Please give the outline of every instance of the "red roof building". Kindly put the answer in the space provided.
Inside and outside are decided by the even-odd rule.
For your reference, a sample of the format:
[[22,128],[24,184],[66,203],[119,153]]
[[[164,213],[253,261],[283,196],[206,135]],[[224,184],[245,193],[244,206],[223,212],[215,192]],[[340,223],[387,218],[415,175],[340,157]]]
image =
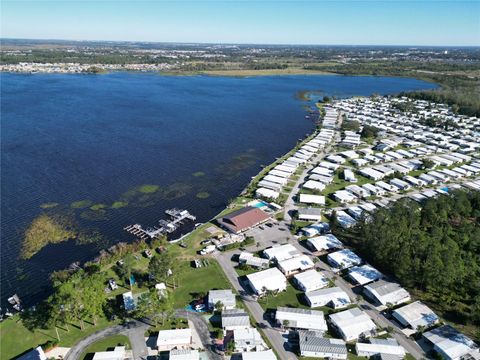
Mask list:
[[235,233],[239,233],[247,230],[261,223],[270,219],[269,215],[263,211],[258,208],[249,206],[233,212],[222,217],[217,220],[220,225],[225,228],[231,232]]

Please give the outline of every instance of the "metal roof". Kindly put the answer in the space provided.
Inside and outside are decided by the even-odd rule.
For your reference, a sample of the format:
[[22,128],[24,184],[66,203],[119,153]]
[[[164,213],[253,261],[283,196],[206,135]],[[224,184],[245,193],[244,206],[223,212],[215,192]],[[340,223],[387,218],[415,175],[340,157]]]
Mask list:
[[313,331],[299,331],[299,343],[301,351],[317,352],[328,353],[343,354],[347,354],[347,350],[345,342],[339,339],[324,338],[320,333]]

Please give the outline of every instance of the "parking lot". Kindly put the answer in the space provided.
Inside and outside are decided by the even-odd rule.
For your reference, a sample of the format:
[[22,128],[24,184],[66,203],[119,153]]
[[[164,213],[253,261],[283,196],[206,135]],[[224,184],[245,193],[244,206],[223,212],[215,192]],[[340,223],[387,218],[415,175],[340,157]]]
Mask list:
[[[258,248],[262,249],[276,245],[285,243],[293,239],[287,226],[281,222],[274,220],[268,222],[249,230],[245,234],[248,236],[253,236],[260,245]],[[250,249],[254,249],[251,246]],[[268,224],[272,226],[268,226]]]

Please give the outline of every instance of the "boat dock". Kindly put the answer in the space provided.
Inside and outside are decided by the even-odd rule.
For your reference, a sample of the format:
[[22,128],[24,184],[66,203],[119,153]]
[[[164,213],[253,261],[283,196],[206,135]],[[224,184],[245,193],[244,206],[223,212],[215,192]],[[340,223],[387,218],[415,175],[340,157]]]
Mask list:
[[164,212],[169,216],[169,220],[165,220],[163,219],[159,220],[158,225],[151,228],[144,228],[139,224],[130,225],[124,228],[124,230],[133,235],[143,240],[147,240],[152,239],[160,235],[171,233],[178,229],[181,225],[187,221],[195,221],[196,219],[195,215],[190,214],[188,210],[185,210],[173,208],[174,209],[168,209]]

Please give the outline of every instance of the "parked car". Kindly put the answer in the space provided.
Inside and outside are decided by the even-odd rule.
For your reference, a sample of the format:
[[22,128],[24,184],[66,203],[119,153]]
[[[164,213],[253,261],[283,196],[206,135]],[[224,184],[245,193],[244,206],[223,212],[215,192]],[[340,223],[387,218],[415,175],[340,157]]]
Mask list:
[[115,281],[114,279],[109,279],[109,281],[108,282],[110,287],[112,291],[117,289],[118,287],[118,286]]
[[211,244],[212,245],[207,245],[205,248],[200,251],[201,256],[202,255],[205,255],[213,253],[215,251],[216,247],[215,245]]
[[150,259],[154,256],[153,255],[149,249],[147,249],[144,251],[144,255],[148,258]]

